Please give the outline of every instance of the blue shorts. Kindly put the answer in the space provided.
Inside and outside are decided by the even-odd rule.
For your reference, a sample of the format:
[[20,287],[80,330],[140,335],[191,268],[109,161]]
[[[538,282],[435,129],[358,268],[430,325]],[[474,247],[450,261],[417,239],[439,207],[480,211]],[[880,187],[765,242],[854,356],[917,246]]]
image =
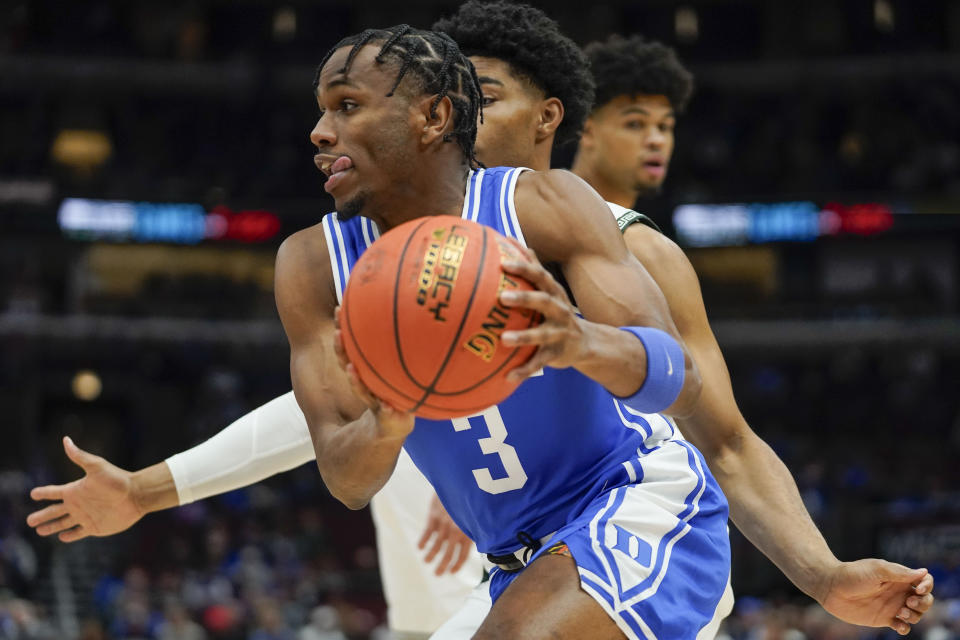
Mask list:
[[[580,515],[556,532],[531,559],[531,563],[557,541],[566,543],[578,567],[581,587],[599,603],[629,639],[693,640],[714,620],[729,580],[730,554],[727,525],[728,511],[726,500],[699,452],[684,440],[666,440],[648,452],[638,452],[638,457],[624,462],[619,485],[597,496]],[[493,571],[490,590],[494,602],[520,572]]]

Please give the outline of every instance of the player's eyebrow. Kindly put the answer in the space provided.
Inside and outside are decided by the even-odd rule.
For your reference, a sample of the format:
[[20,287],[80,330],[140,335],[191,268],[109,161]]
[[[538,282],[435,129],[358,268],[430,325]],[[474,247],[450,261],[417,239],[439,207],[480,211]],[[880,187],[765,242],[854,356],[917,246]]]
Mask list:
[[[649,111],[639,106],[633,105],[623,109],[621,112],[622,115],[637,114],[648,116],[652,115]],[[670,118],[675,117],[675,113],[672,109],[663,116],[665,118]]]
[[327,90],[339,86],[343,86],[358,87],[355,83],[351,81],[349,77],[343,74],[336,76],[328,82],[326,84],[324,88]]
[[[330,80],[322,86],[323,91],[327,91],[338,86],[347,86],[355,88],[359,86],[350,80],[349,76],[341,73],[338,73]],[[316,96],[319,96],[321,92],[321,86],[317,85],[314,92]]]
[[493,84],[495,85],[504,86],[503,82],[494,78],[486,76],[479,76],[478,79],[481,84]]

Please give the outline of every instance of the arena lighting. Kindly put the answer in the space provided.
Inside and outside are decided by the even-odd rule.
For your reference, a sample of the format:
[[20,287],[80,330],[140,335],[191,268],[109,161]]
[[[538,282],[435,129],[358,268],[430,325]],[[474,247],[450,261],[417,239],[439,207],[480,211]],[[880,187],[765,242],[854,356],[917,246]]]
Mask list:
[[673,221],[680,243],[692,247],[745,245],[785,241],[802,242],[824,237],[844,234],[857,235],[871,235],[888,231],[894,224],[893,212],[888,205],[880,203],[862,203],[847,205],[832,202],[821,207],[810,201],[736,204],[693,204],[677,206],[673,214]]
[[688,44],[696,42],[699,36],[699,19],[696,11],[693,7],[685,6],[677,8],[674,18],[674,25],[677,38],[681,41]]
[[895,27],[895,12],[890,0],[874,0],[874,22],[878,31],[886,33],[892,32]]
[[95,371],[89,370],[81,370],[76,372],[71,382],[71,389],[75,397],[80,400],[87,402],[91,402],[97,399],[100,395],[102,391],[102,383],[100,377]]
[[274,212],[262,210],[247,210],[236,212],[223,205],[218,206],[208,213],[200,204],[182,203],[159,203],[95,200],[80,198],[66,198],[61,203],[58,214],[58,225],[65,235],[74,239],[125,242],[194,244],[204,241],[218,241],[229,240],[244,243],[260,243],[275,237],[280,230],[281,222]]

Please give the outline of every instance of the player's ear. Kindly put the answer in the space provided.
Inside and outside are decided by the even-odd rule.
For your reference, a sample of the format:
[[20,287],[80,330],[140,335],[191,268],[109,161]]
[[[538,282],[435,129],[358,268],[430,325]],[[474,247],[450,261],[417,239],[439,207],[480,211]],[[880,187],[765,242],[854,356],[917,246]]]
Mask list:
[[427,145],[453,131],[454,127],[454,107],[449,97],[445,96],[434,106],[435,96],[426,96],[419,102],[420,115],[424,124],[421,139],[422,144]]
[[539,119],[536,138],[537,142],[554,135],[562,120],[564,115],[564,108],[562,102],[557,98],[551,97],[542,101],[539,113]]

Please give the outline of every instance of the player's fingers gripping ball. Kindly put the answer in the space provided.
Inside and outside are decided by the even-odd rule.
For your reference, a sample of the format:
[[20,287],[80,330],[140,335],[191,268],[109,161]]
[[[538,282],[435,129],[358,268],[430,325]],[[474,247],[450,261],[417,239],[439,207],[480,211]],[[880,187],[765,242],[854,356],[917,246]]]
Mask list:
[[533,356],[534,346],[508,347],[501,343],[502,332],[529,328],[540,324],[540,315],[528,309],[504,307],[498,298],[502,289],[533,289],[526,280],[501,270],[502,256],[527,259],[518,246],[495,230],[467,220],[449,216],[436,216],[412,220],[387,232],[360,257],[350,275],[340,315],[344,351],[370,392],[396,408],[425,418],[446,419],[475,414],[505,399],[520,383],[506,380],[507,373]]

